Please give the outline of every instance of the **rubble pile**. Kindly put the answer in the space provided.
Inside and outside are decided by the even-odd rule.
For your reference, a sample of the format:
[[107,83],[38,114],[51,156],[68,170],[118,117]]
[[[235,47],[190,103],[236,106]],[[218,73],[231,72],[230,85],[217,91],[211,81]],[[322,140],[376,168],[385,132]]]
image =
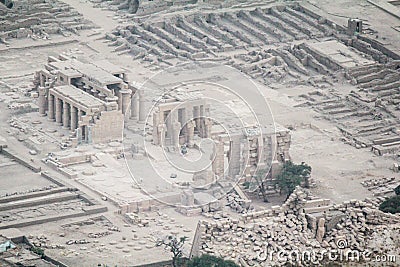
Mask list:
[[[313,257],[313,264],[321,264],[329,259],[324,257],[324,251],[337,251],[356,250],[361,253],[368,251],[374,254],[382,254],[387,253],[398,254],[399,241],[398,232],[400,228],[400,216],[383,213],[376,208],[384,198],[370,199],[363,201],[348,201],[338,205],[326,205],[325,200],[319,201],[325,204],[313,210],[305,208],[308,202],[317,201],[310,194],[297,188],[294,192],[282,206],[276,206],[269,210],[243,214],[241,219],[227,219],[203,221],[199,230],[201,234],[200,251],[236,261],[244,266],[257,266],[261,264],[280,265],[286,263],[299,264],[299,260],[289,253],[298,252],[310,252]],[[336,224],[334,218],[339,218]],[[281,261],[283,256],[286,261]]]
[[376,186],[379,186],[384,185],[391,182],[395,180],[395,178],[393,177],[390,178],[386,177],[385,178],[379,179],[372,179],[361,182],[362,185],[368,188]]
[[250,201],[243,199],[239,196],[238,195],[233,193],[230,193],[226,196],[227,200],[227,206],[228,206],[235,211],[239,213],[245,213],[249,210],[250,206]]
[[377,179],[372,179],[361,182],[361,184],[365,187],[370,191],[374,193],[374,196],[379,196],[388,194],[393,194],[396,187],[400,185],[400,181],[398,179],[397,181],[395,177],[383,177],[385,178]]
[[[400,228],[400,216],[395,214],[385,213],[378,209],[379,204],[386,199],[382,197],[378,197],[377,199],[367,199],[363,201],[354,200],[350,201],[346,201],[341,204],[334,206],[334,209],[344,212],[346,216],[327,236],[324,242],[328,242],[330,246],[334,238],[341,238],[349,248],[361,251],[373,248],[373,251],[379,254],[395,252],[397,243],[397,250],[400,239],[398,235]],[[380,242],[376,240],[376,236],[388,236],[384,242]],[[370,242],[375,244],[370,244]]]
[[67,4],[56,0],[32,1],[22,0],[24,1],[18,1],[13,9],[4,9],[0,7],[0,16],[2,19],[0,22],[0,42],[7,43],[5,39],[12,38],[24,38],[29,37],[33,39],[51,39],[50,34],[60,34],[67,35],[71,33],[77,33],[79,30],[90,29],[94,27],[92,23],[83,18],[79,13]]

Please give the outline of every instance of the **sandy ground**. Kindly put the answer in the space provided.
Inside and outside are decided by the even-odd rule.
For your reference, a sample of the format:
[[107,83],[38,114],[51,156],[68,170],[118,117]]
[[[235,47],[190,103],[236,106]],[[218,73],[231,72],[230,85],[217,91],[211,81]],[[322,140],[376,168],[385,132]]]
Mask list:
[[[261,90],[266,97],[276,122],[285,126],[294,126],[290,153],[295,162],[305,162],[313,167],[312,175],[318,186],[312,190],[316,195],[337,202],[353,199],[362,199],[372,194],[359,184],[362,180],[374,178],[400,176],[389,170],[395,160],[389,158],[376,156],[367,149],[357,149],[340,141],[341,134],[332,123],[318,119],[318,114],[308,108],[297,107],[296,96],[308,90],[313,91],[312,87],[287,87],[283,85],[273,85],[276,90],[261,86]],[[51,250],[47,253],[72,266],[94,266],[99,263],[122,266],[159,260],[169,258],[169,254],[160,248],[146,248],[149,235],[164,233],[163,226],[143,228],[136,226],[127,226],[122,215],[117,213],[118,208],[110,202],[102,202],[109,210],[103,215],[122,231],[107,237],[99,238],[99,242],[82,245],[73,245],[64,250]],[[76,42],[54,46],[38,48],[28,47],[39,43],[30,40],[24,41],[11,41],[14,47],[25,45],[24,49],[0,51],[0,81],[10,82],[16,77],[29,84],[33,73],[44,65],[48,55],[56,55],[63,51],[86,55],[94,59],[101,58],[106,59],[131,71],[130,79],[142,83],[158,71],[136,61],[128,55],[117,55],[99,34],[93,35],[93,31],[83,32]],[[369,24],[373,24],[375,29],[385,33],[386,41],[391,43],[395,48],[400,49],[398,41],[398,32],[391,28],[399,23],[385,13],[377,17],[368,1],[320,1],[310,0],[309,3],[318,5],[320,10],[339,23],[346,24],[347,19],[339,16],[366,17]],[[80,221],[86,218],[79,218],[23,228],[21,231],[37,235],[45,234],[54,243],[63,243],[67,239],[80,239],[91,230],[101,232],[102,228],[89,230],[81,228],[67,231],[66,238],[60,238],[59,234],[67,230],[60,226],[75,221]],[[95,30],[104,33],[112,30],[120,23],[114,16],[113,12],[94,8],[87,1],[64,0],[101,28]],[[161,210],[162,216],[154,212],[142,214],[156,221],[160,219],[167,221],[174,217],[175,222],[163,222],[178,230],[179,234],[192,236],[199,217],[185,217],[175,212],[173,208]],[[5,104],[1,102],[0,125],[0,136],[6,137],[10,147],[27,156],[29,149],[7,133],[9,113]],[[62,176],[40,163],[44,169],[94,198],[100,201],[100,195],[78,182]],[[133,250],[127,253],[122,251],[132,247],[141,247],[141,250]],[[30,156],[38,162],[44,155]],[[283,199],[273,198],[271,205],[278,203]],[[183,229],[191,229],[191,232],[184,232]],[[257,200],[257,207],[262,205]],[[23,175],[24,171],[17,173]]]

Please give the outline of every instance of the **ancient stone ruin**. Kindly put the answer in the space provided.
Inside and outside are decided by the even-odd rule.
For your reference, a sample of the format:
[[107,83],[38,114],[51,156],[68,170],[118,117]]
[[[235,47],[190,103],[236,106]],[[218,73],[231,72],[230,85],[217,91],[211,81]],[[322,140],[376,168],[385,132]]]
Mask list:
[[286,0],[31,0],[0,0],[0,266],[175,266],[177,262],[206,261],[230,262],[231,266],[400,266],[400,195],[400,6],[399,1],[379,0],[296,1]]

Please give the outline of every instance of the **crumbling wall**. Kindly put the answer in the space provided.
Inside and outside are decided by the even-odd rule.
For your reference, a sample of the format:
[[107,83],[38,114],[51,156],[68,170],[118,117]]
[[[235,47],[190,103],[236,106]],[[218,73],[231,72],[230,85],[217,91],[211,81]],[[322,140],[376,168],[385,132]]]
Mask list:
[[387,56],[391,58],[396,60],[400,60],[400,54],[397,53],[387,48],[378,41],[372,39],[366,36],[360,35],[357,37],[361,40],[370,44],[372,48],[376,49],[376,50],[380,51]]
[[[199,247],[192,248],[192,252],[200,254],[205,253],[233,260],[244,266],[281,266],[288,263],[296,265],[300,263],[307,265],[307,259],[286,258],[288,260],[279,260],[278,256],[287,256],[293,252],[303,253],[307,252],[314,253],[312,260],[312,265],[324,266],[328,262],[335,261],[323,255],[324,251],[351,251],[371,253],[370,255],[396,255],[398,235],[400,228],[400,216],[381,212],[377,207],[384,198],[368,199],[364,201],[350,200],[338,205],[331,205],[325,200],[317,199],[298,187],[285,203],[281,206],[275,206],[268,210],[259,211],[243,214],[240,219],[232,218],[202,221],[202,226],[197,228],[196,236],[201,235],[200,240],[192,244]],[[314,209],[320,208],[323,212],[307,210],[307,206]],[[277,257],[268,257],[273,254]],[[350,259],[340,259],[345,261]],[[380,236],[384,236],[383,240]]]
[[121,111],[113,110],[115,111],[105,111],[101,112],[99,119],[96,119],[94,124],[90,126],[91,135],[91,139],[93,143],[103,143],[114,140],[122,140],[123,136],[122,132],[124,121],[124,117]]

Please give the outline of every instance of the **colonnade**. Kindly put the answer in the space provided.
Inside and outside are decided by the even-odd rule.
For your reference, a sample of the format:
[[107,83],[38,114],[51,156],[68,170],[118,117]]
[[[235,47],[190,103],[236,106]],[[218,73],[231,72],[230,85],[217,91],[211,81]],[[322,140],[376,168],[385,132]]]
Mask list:
[[[77,107],[65,100],[56,96],[49,92],[48,95],[48,109],[47,116],[50,121],[55,121],[59,125],[66,129],[70,129],[73,132],[80,127],[78,123],[82,116],[86,115],[86,112],[78,107]],[[82,136],[84,140],[87,138],[87,130],[88,132],[87,126],[82,126]]]
[[211,137],[211,132],[212,122],[208,116],[208,109],[205,108],[205,105],[187,105],[186,107],[178,108],[176,103],[172,105],[159,106],[157,111],[153,115],[153,143],[156,145],[170,145],[178,148],[183,143],[185,143],[191,147],[193,144],[194,135],[197,134],[203,138],[207,138]]

